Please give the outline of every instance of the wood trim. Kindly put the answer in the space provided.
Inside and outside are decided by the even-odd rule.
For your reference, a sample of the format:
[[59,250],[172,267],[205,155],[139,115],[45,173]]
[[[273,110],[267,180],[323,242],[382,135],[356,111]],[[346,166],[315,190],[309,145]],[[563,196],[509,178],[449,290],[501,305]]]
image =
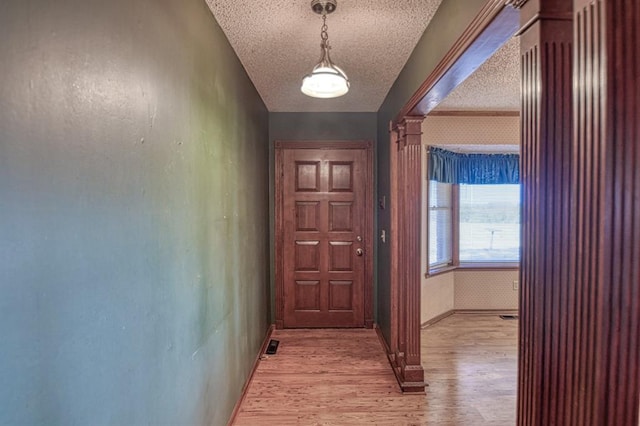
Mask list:
[[573,185],[576,190],[572,193],[575,212],[572,223],[572,263],[575,280],[571,296],[575,317],[575,338],[568,356],[574,359],[571,387],[574,391],[567,403],[573,424],[610,426],[639,424],[640,382],[640,232],[640,124],[637,117],[640,104],[640,46],[638,42],[638,28],[640,24],[640,5],[637,0],[575,0],[573,4],[575,55],[574,84]]
[[382,332],[377,323],[373,325],[381,345],[386,355],[395,377],[399,387],[401,387],[401,379],[399,373],[399,368],[396,364],[396,359],[394,351],[390,348],[386,341]]
[[396,348],[396,362],[399,368],[403,365],[406,348],[405,315],[406,310],[405,307],[408,296],[405,295],[405,282],[404,273],[406,266],[406,248],[404,224],[406,220],[404,211],[405,207],[406,188],[405,167],[406,160],[403,149],[406,143],[404,136],[404,121],[396,127],[397,136],[396,149],[397,166],[396,188],[397,192],[396,213],[397,227],[396,231],[397,235],[397,274],[395,282],[396,286],[394,290],[397,297],[396,316],[397,322],[391,326],[396,328],[397,343]]
[[441,116],[448,117],[520,117],[520,111],[477,111],[455,110],[431,110],[428,115],[431,117]]
[[558,0],[538,0],[536,1],[526,2],[520,7],[521,11],[520,16],[520,28],[516,35],[520,36],[529,30],[531,26],[538,22],[543,21],[547,22],[556,21],[562,21],[573,22],[573,15],[571,10],[564,5]]
[[[452,265],[446,266],[428,271],[424,275],[425,278],[431,278],[451,272],[458,271],[469,272],[473,272],[510,271],[519,271],[520,267],[518,266],[478,266],[474,265],[472,266],[468,266],[469,264],[456,265],[458,266]],[[482,265],[488,265],[487,263]]]
[[421,324],[421,329],[424,329],[430,326],[435,324],[440,321],[456,313],[457,312],[453,309],[452,309],[438,315],[428,320]]
[[[429,259],[430,249],[430,221],[432,212],[431,211],[431,188],[429,176],[430,170],[429,171],[430,154],[430,146],[425,146],[425,165],[424,183],[426,190],[424,191],[425,197],[422,204],[425,210],[424,236],[425,234],[424,250],[421,248],[421,253],[425,258],[426,270],[425,279],[431,270]],[[451,265],[442,265],[438,268],[438,272],[442,271],[443,274]]]
[[527,0],[508,0],[507,3],[507,4],[512,6],[517,9],[521,8],[529,1]]
[[[640,156],[637,111],[640,101],[638,75],[634,70],[640,69],[640,44],[635,42],[640,21],[640,6],[636,0],[542,0],[536,1],[510,0],[514,7],[521,7],[522,91],[522,175],[524,192],[522,256],[520,274],[520,340],[518,398],[518,424],[524,426],[554,424],[596,426],[638,425],[640,394],[640,285],[640,222],[636,219],[640,206]],[[475,42],[470,33],[491,37],[493,33],[503,40],[504,33],[487,24],[512,7],[498,13],[499,2],[489,1],[495,8],[482,26],[474,22],[465,33],[467,40],[454,47],[397,116],[396,124],[409,114],[424,115],[455,87],[456,79],[448,74]],[[577,22],[573,30],[571,12]]]
[[520,269],[519,262],[514,262],[513,264],[501,263],[497,262],[493,264],[489,262],[483,263],[477,262],[479,263],[462,263],[457,266],[456,269],[462,271],[517,271]]
[[374,323],[373,289],[374,244],[375,238],[373,222],[376,209],[374,202],[374,167],[373,142],[369,140],[326,140],[290,141],[278,140],[274,142],[275,148],[275,168],[276,172],[275,181],[275,236],[276,298],[275,302],[276,308],[275,324],[278,329],[284,328],[284,260],[282,254],[284,248],[283,197],[283,150],[289,149],[363,149],[366,153],[366,169],[365,208],[367,212],[365,216],[365,233],[364,250],[368,254],[365,258],[364,287],[364,324],[366,328],[372,328]]
[[456,309],[455,312],[457,314],[476,314],[497,315],[508,315],[519,314],[519,309]]
[[[580,361],[570,353],[577,338],[573,322],[577,314],[569,290],[577,284],[570,260],[571,247],[579,247],[587,253],[589,249],[570,236],[571,213],[572,125],[572,88],[573,26],[571,20],[562,20],[573,5],[565,0],[542,0],[537,2],[529,2],[522,10],[521,19],[526,28],[521,37],[522,101],[521,129],[522,245],[520,275],[520,297],[518,399],[518,420],[520,425],[586,425],[591,423],[566,417],[572,406],[570,399],[574,393],[588,393],[587,388],[579,389],[571,385],[572,378],[583,375],[585,371],[575,371],[574,366]],[[587,405],[575,405],[580,412],[587,413]],[[529,16],[538,16],[533,22]],[[541,17],[555,15],[552,19]]]
[[[392,354],[392,352],[383,335],[382,331],[377,323],[375,323],[373,327],[385,352],[388,356]],[[392,363],[392,367],[394,367],[393,365]]]
[[377,241],[374,226],[374,216],[377,211],[377,205],[374,190],[374,162],[373,141],[365,141],[367,160],[366,180],[368,184],[366,190],[365,211],[370,211],[365,216],[365,227],[367,231],[367,237],[365,240],[365,247],[366,259],[364,292],[365,328],[373,328],[374,320],[374,308],[373,304],[374,298],[374,252],[375,242]]
[[[278,254],[283,252],[284,248],[284,224],[283,220],[284,216],[283,206],[284,202],[283,195],[284,176],[283,163],[284,159],[282,149],[275,149],[275,233],[275,295],[275,324],[277,329],[284,329],[284,258]],[[275,145],[278,146],[277,140]]]
[[242,404],[246,397],[247,391],[250,385],[264,353],[268,345],[271,338],[272,334],[276,327],[274,323],[268,327],[264,340],[253,364],[249,375],[243,386],[241,394],[234,407],[233,411],[227,424],[228,426],[232,426],[240,410]]
[[457,266],[451,265],[448,265],[444,266],[432,269],[429,269],[424,275],[425,278],[431,278],[451,272],[454,272],[457,268]]
[[398,209],[399,203],[398,168],[398,144],[399,140],[398,133],[389,122],[390,142],[389,150],[390,154],[390,227],[389,233],[390,243],[390,320],[391,327],[390,334],[390,351],[392,358],[390,361],[394,370],[398,365],[396,356],[399,352],[398,345],[398,326],[399,297],[398,290],[399,286],[398,282],[399,276],[399,230]]
[[396,147],[391,146],[391,198],[396,200],[392,204],[392,235],[397,233],[391,255],[391,288],[392,306],[391,325],[393,357],[392,364],[400,369],[400,380],[403,391],[424,392],[424,372],[420,359],[420,326],[421,258],[422,182],[422,156],[421,125],[425,115],[429,112],[460,83],[509,39],[518,29],[518,12],[511,7],[505,7],[505,0],[489,0],[449,51],[399,113],[390,127],[392,146],[397,135]]
[[302,141],[298,140],[293,141],[275,140],[275,146],[276,150],[281,149],[373,149],[373,142],[369,140],[347,140],[343,141],[339,140],[306,140]]
[[511,7],[505,7],[505,0],[488,0],[467,28],[402,109],[395,118],[396,123],[400,122],[404,117],[411,115],[415,116],[428,114],[456,87],[510,38],[514,35],[518,28],[518,12]]
[[[391,350],[388,345],[380,328],[375,323],[374,328],[383,349],[384,350],[397,382],[403,393],[413,395],[424,395],[425,393],[424,389],[427,384],[423,382],[411,383],[404,381],[400,367],[396,366],[396,360],[395,355]],[[418,390],[422,388],[422,391]]]
[[452,239],[451,243],[452,251],[452,266],[459,267],[460,261],[460,188],[459,184],[453,184],[451,190],[451,205],[452,209],[451,220],[451,231]]
[[516,308],[515,310],[511,309],[499,310],[501,309],[480,309],[476,310],[470,309],[452,309],[434,317],[429,320],[421,324],[421,329],[424,329],[437,323],[452,315],[456,314],[460,314],[464,315],[466,314],[485,315],[518,315],[519,312]]
[[[406,157],[405,170],[405,180],[406,196],[404,200],[404,210],[406,215],[404,240],[407,244],[407,250],[405,256],[407,264],[405,269],[407,302],[405,306],[406,310],[407,345],[406,360],[408,365],[421,367],[419,330],[416,334],[416,328],[419,329],[421,276],[420,278],[421,249],[420,245],[422,221],[422,200],[420,195],[422,191],[422,127],[423,117],[406,117],[404,121],[405,125],[405,142],[404,153]],[[409,381],[414,382],[424,380],[423,376],[420,379],[417,375]]]
[[397,243],[397,272],[394,268],[391,292],[397,296],[397,304],[393,306],[396,321],[392,321],[391,328],[397,338],[397,345],[394,356],[394,360],[400,378],[399,382],[404,393],[424,393],[424,373],[420,356],[420,302],[421,280],[421,235],[423,203],[422,196],[422,163],[423,159],[421,138],[422,132],[421,128],[424,117],[406,117],[392,129],[392,141],[397,138],[396,146],[391,148],[397,157],[394,177],[397,183],[391,190],[398,197],[395,204]]

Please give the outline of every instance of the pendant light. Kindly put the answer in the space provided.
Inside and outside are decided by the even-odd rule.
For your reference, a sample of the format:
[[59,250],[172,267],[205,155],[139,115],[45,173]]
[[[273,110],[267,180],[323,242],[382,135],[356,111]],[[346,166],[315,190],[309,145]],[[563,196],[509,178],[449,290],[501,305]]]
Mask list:
[[337,4],[337,0],[313,0],[311,4],[312,10],[316,13],[322,15],[323,23],[321,30],[321,57],[319,63],[313,68],[312,72],[304,77],[302,83],[301,91],[306,95],[317,98],[333,98],[345,95],[348,92],[350,85],[348,78],[342,69],[332,63],[329,53],[330,47],[328,39],[326,16],[336,10]]

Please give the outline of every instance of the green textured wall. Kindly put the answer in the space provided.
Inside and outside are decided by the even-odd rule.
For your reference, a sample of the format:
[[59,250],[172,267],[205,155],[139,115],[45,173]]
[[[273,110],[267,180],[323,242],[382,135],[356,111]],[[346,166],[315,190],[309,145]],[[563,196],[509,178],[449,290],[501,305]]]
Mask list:
[[3,0],[0,4],[0,357],[0,424],[23,425],[223,425],[228,420],[268,326],[269,239],[268,234],[268,112],[203,0],[57,0]]
[[[390,177],[389,140],[388,126],[390,121],[394,119],[404,105],[416,91],[477,14],[487,0],[443,0],[440,6],[385,99],[378,112],[378,128],[377,132],[378,150],[378,197],[386,196],[389,200]],[[377,289],[378,311],[378,322],[386,338],[390,338],[390,258],[389,245],[378,241],[378,285]],[[379,231],[383,229],[389,230],[390,222],[390,209],[380,211],[378,218]]]
[[[377,114],[373,112],[337,112],[333,113],[311,112],[270,112],[269,117],[269,134],[270,146],[269,151],[270,213],[270,223],[271,235],[274,236],[275,225],[274,216],[275,184],[274,165],[275,160],[274,141],[279,140],[368,140],[373,141],[375,147]],[[271,272],[271,306],[275,306],[275,267]],[[275,241],[271,237],[270,246],[272,265],[275,261]],[[271,320],[275,323],[275,309],[271,310]],[[375,298],[376,272],[374,268],[374,296]],[[376,315],[374,303],[374,320]],[[374,181],[374,194],[376,183]],[[374,252],[374,263],[376,254]]]

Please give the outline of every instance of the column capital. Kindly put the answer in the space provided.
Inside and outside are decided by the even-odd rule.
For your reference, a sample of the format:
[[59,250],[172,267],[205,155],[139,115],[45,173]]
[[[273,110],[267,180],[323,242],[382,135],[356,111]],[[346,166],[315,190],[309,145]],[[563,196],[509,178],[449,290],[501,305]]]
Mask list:
[[520,27],[519,34],[523,34],[536,23],[540,21],[550,21],[555,22],[564,21],[573,22],[573,16],[572,1],[563,0],[509,0],[509,3],[515,8],[520,10]]
[[422,141],[421,142],[422,128],[422,123],[425,117],[423,116],[405,116],[397,125],[399,132],[399,139],[402,141],[403,145],[420,145]]
[[506,5],[510,5],[515,8],[518,9],[522,8],[524,5],[529,0],[508,0],[506,4]]

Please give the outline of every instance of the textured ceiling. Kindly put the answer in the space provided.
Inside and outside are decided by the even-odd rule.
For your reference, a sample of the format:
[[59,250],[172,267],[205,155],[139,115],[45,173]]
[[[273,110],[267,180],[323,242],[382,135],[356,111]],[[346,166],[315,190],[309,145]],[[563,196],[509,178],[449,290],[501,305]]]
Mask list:
[[514,37],[501,48],[437,106],[436,111],[467,110],[516,111],[520,110],[520,49],[519,38]]
[[206,0],[269,110],[273,112],[322,112],[377,111],[442,0],[338,0],[337,10],[327,18],[332,60],[345,71],[351,81],[351,91],[341,98],[320,100],[307,97],[300,92],[301,80],[319,60],[321,18],[310,10],[310,0]]

